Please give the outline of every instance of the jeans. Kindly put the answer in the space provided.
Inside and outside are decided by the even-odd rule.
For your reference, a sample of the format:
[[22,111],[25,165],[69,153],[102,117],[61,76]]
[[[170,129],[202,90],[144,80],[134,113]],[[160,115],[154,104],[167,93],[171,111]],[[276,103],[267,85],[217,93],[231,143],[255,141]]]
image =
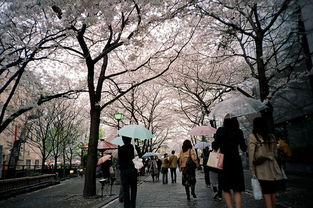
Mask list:
[[176,168],[170,168],[171,175],[171,179],[172,183],[176,183]]
[[123,189],[124,207],[125,208],[135,208],[136,206],[137,185],[137,170],[135,169],[124,169],[126,170],[121,170],[121,180]]
[[163,179],[162,177],[163,181],[163,184],[167,184],[168,182],[168,168],[162,168],[162,173]]

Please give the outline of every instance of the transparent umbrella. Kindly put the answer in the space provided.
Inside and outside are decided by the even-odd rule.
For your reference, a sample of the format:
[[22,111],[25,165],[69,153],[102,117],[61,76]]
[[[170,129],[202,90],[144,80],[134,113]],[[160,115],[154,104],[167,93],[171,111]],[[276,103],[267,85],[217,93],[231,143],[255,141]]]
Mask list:
[[259,100],[258,100],[241,95],[237,95],[237,96],[223,101],[219,103],[214,107],[209,116],[209,118],[215,118],[219,117],[220,118],[224,118],[228,114],[229,118],[234,117],[238,117],[257,113],[267,108],[265,104],[264,104]]

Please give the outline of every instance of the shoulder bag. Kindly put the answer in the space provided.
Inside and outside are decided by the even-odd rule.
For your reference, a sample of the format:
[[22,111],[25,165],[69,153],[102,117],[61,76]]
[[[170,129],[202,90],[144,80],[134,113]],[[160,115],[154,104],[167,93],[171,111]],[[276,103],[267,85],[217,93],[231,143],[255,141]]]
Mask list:
[[267,153],[266,149],[264,145],[260,140],[257,135],[254,135],[256,139],[255,151],[254,154],[253,165],[257,165],[256,166],[263,164],[267,159],[268,161]]
[[214,168],[221,169],[223,169],[223,166],[224,154],[220,153],[220,149],[216,150],[218,151],[214,151],[210,152],[209,157],[207,164],[207,166]]
[[191,156],[191,152],[190,154],[191,150],[189,150],[189,155],[186,162],[186,167],[190,169],[196,169],[196,165]]

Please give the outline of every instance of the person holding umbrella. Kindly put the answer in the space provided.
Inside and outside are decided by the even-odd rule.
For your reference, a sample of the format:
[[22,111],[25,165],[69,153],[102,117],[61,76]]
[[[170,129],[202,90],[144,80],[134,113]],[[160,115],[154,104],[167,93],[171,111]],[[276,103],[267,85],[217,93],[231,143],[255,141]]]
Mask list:
[[204,174],[205,182],[208,188],[210,188],[211,184],[210,179],[210,174],[209,176],[210,170],[209,166],[207,166],[208,159],[209,157],[210,151],[208,146],[206,146],[203,150],[202,156],[203,154],[203,160]]
[[253,129],[252,134],[249,135],[249,164],[250,170],[253,176],[257,178],[260,184],[266,208],[271,208],[276,207],[276,198],[275,194],[286,189],[282,170],[279,166],[277,159],[278,155],[277,148],[276,139],[274,135],[270,133],[270,132],[263,117],[258,117],[253,120]]
[[216,133],[214,137],[215,139],[216,149],[220,149],[220,152],[224,154],[223,169],[220,174],[220,184],[222,189],[224,193],[224,197],[226,202],[227,208],[233,208],[232,202],[231,189],[233,192],[236,208],[241,208],[241,192],[245,191],[244,177],[242,163],[241,158],[239,154],[238,147],[244,152],[247,150],[247,146],[245,142],[242,130],[240,130],[239,125],[237,118],[232,116],[233,115],[227,114],[224,119],[223,126],[217,129]]
[[124,208],[131,208],[129,207],[135,208],[136,206],[137,184],[137,171],[132,160],[133,160],[135,156],[134,153],[134,148],[132,144],[131,146],[131,138],[122,135],[122,139],[124,143],[124,145],[118,148],[118,157],[121,174],[121,180],[123,192]]
[[158,170],[157,164],[156,160],[154,156],[151,156],[151,158],[148,163],[149,171],[151,174],[151,176],[154,183],[155,179],[158,180],[157,178]]
[[161,169],[162,163],[161,159],[157,156],[155,158],[157,165],[158,172],[157,173],[156,180],[159,180]]

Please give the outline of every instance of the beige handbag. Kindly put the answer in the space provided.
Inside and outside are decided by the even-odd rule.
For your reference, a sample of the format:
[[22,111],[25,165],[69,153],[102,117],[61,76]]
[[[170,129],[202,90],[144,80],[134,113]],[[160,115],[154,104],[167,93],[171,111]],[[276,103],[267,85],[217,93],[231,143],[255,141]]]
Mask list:
[[214,151],[210,152],[209,157],[207,164],[207,166],[212,167],[212,168],[223,169],[223,166],[224,154],[220,153],[220,149],[217,150],[219,151]]

